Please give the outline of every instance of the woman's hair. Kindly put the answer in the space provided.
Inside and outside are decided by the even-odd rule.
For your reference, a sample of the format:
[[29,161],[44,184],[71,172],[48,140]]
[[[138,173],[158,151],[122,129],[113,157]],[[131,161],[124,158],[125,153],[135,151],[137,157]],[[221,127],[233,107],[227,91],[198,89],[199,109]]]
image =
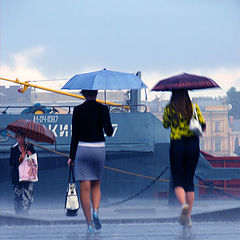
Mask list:
[[25,138],[24,134],[21,132],[17,132],[15,135],[16,139],[18,137],[24,137]]
[[96,98],[98,91],[99,90],[81,90],[81,94],[86,98],[91,97],[92,98]]
[[181,114],[183,118],[187,120],[187,123],[189,123],[193,113],[192,106],[192,104],[187,90],[174,90],[173,89],[172,94],[170,101],[170,108],[171,108],[175,111],[175,115],[179,121],[180,117],[180,113]]

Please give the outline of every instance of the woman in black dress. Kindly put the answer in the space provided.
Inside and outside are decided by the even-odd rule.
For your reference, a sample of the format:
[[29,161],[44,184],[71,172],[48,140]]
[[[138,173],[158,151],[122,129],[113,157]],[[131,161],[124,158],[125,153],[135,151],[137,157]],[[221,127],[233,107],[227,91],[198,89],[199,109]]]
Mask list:
[[[84,103],[74,108],[72,119],[72,135],[70,151],[70,157],[68,161],[68,165],[73,164],[74,166],[74,173],[76,181],[80,181],[80,198],[81,204],[88,226],[88,232],[94,232],[94,225],[97,230],[101,229],[101,224],[99,220],[99,208],[101,196],[100,186],[100,182],[103,174],[105,158],[105,144],[104,131],[108,137],[113,134],[113,130],[110,118],[108,107],[97,102],[96,103],[97,90],[82,90],[82,95],[87,99]],[[93,207],[93,219],[91,216],[91,202]]]

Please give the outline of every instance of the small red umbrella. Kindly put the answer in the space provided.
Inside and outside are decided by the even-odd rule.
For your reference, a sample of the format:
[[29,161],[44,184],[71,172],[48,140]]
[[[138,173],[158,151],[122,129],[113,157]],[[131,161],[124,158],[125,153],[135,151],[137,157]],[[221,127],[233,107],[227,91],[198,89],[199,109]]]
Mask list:
[[211,79],[203,76],[201,76],[190,74],[185,73],[178,75],[167,78],[160,81],[153,87],[152,91],[168,91],[185,89],[186,90],[200,89],[211,88],[220,88],[220,86],[215,82]]
[[27,119],[20,119],[10,123],[7,127],[7,129],[15,133],[19,133],[25,136],[25,137],[38,142],[43,142],[53,144],[57,141],[56,140],[54,134],[48,128],[41,124]]

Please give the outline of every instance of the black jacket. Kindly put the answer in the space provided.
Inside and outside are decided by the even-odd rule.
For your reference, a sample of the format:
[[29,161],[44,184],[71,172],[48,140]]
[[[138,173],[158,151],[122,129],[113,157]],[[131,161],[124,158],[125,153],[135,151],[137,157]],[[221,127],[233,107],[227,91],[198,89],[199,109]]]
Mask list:
[[70,151],[70,159],[74,160],[78,143],[79,141],[88,142],[100,142],[105,141],[104,132],[110,137],[113,133],[113,129],[111,123],[108,107],[97,102],[92,100],[87,100],[82,104],[74,108],[72,119],[72,135]]
[[[11,147],[10,152],[10,166],[12,166],[12,184],[14,185],[18,185],[19,183],[19,173],[18,168],[20,164],[19,160],[20,154],[21,156],[21,151],[19,150],[19,146],[17,142],[15,145]],[[27,146],[27,150],[31,151],[32,154],[36,153],[35,152],[34,148],[32,144],[29,144],[25,146]]]

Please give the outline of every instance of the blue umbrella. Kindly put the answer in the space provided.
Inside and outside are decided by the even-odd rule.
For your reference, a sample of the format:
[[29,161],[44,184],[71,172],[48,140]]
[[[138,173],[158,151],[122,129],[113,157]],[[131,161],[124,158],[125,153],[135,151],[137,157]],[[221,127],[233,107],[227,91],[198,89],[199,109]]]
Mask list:
[[120,72],[105,70],[107,69],[102,69],[104,70],[99,71],[81,74],[73,76],[62,88],[63,89],[76,90],[115,90],[132,89],[136,89],[147,88],[147,87],[142,81],[139,77],[134,74]]

